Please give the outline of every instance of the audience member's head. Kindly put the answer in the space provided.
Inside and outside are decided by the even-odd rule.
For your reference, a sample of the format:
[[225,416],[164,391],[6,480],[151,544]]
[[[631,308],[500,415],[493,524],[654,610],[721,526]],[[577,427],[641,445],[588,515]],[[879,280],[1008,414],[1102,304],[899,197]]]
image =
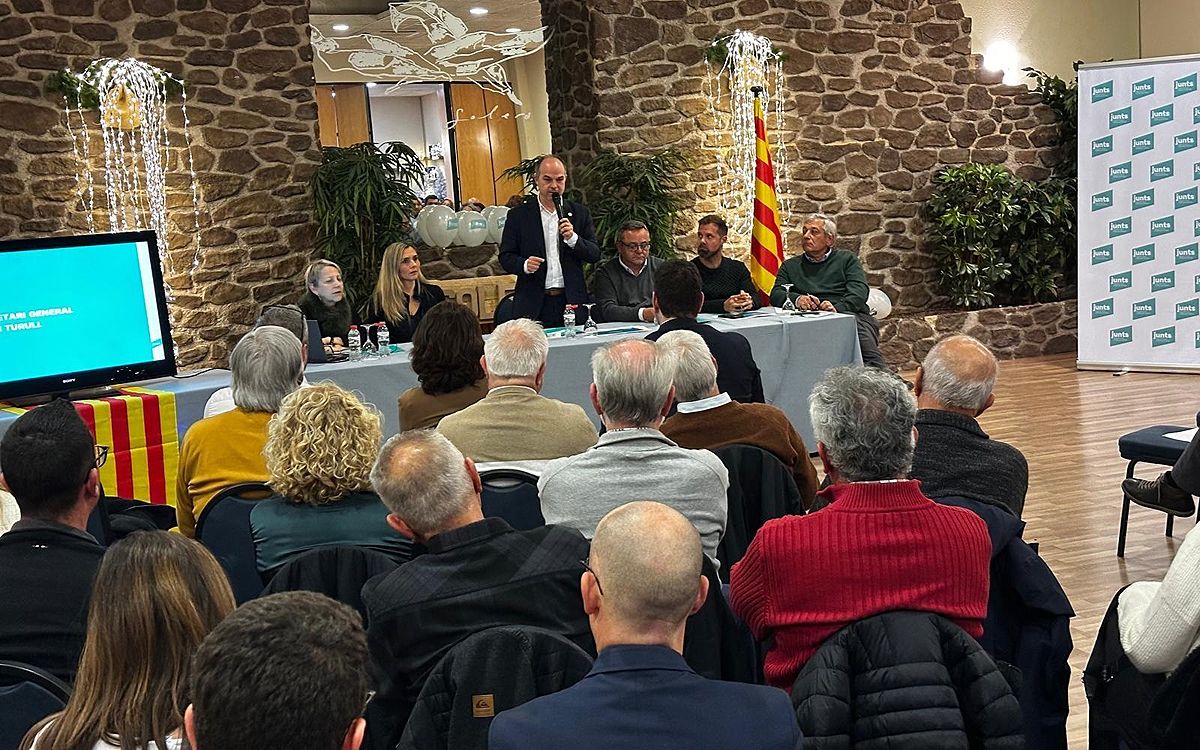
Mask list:
[[309,265],[305,273],[306,286],[311,293],[317,297],[327,306],[331,307],[340,302],[344,299],[344,288],[340,266],[334,262],[326,259],[318,259]]
[[82,529],[86,528],[88,516],[100,497],[100,485],[96,447],[91,432],[70,403],[64,400],[57,400],[22,414],[11,426],[0,441],[0,479],[16,499],[22,518],[58,521]]
[[441,202],[437,195],[431,194],[425,196],[424,201],[424,205],[429,206],[436,205],[440,205]]
[[252,329],[239,340],[230,356],[230,363],[233,399],[236,406],[244,412],[276,412],[283,398],[294,390],[302,380],[304,367],[301,342],[293,333],[279,326],[269,325]]
[[910,471],[914,454],[916,405],[904,382],[889,372],[869,367],[839,367],[830,370],[814,387],[810,397],[810,415],[820,457],[832,482],[878,481],[905,478]]
[[433,395],[454,392],[486,377],[480,360],[485,350],[479,321],[471,310],[453,300],[446,300],[435,305],[427,312],[413,335],[410,359],[412,368],[417,375],[422,389],[427,394]]
[[994,403],[993,390],[998,372],[998,364],[992,352],[977,340],[965,334],[942,339],[929,351],[918,371],[914,387],[919,407],[957,412],[973,417],[980,415]]
[[657,428],[669,410],[674,398],[671,362],[659,352],[654,343],[643,339],[630,339],[616,342],[599,348],[592,354],[593,383],[590,390],[592,404],[608,429],[636,427]]
[[526,385],[540,391],[542,386],[548,354],[548,341],[542,327],[532,319],[519,318],[498,325],[484,345],[484,367],[492,388],[504,385]]
[[526,195],[518,194],[513,194],[506,200],[505,206],[510,209],[516,208],[525,202]]
[[654,281],[653,304],[656,314],[660,319],[681,318],[696,318],[703,304],[702,281],[698,270],[693,263],[682,260],[669,260],[658,266],[655,271]]
[[270,325],[284,328],[297,336],[301,343],[302,362],[306,364],[308,359],[308,329],[306,317],[297,304],[273,304],[265,307],[252,327],[257,328]]
[[708,581],[702,575],[702,548],[699,534],[690,521],[676,510],[658,502],[638,501],[613,509],[598,523],[591,545],[588,571],[584,572],[581,581],[582,596],[598,648],[620,644],[645,644],[668,645],[682,652],[684,630],[688,616],[700,609],[708,593]]
[[476,467],[444,436],[432,430],[411,430],[394,436],[384,443],[371,474],[372,485],[390,512],[388,522],[397,532],[423,542],[438,534],[483,519],[480,496],[482,487]]
[[264,450],[270,485],[274,491],[293,502],[316,505],[332,503],[353,492],[371,490],[370,473],[382,440],[381,416],[375,409],[332,382],[322,382],[298,389],[284,398],[278,412],[272,416],[268,426],[268,437]]
[[275,594],[243,604],[211,632],[198,649],[193,665],[189,705],[185,715],[186,736],[192,750],[290,750],[299,746],[311,750],[357,750],[362,740],[366,722],[361,717],[368,697],[367,646],[361,617],[356,611],[319,593],[300,591]]
[[651,248],[651,235],[646,224],[637,220],[628,220],[618,227],[616,234],[617,248],[619,257],[622,263],[634,272],[639,272],[646,262]]
[[96,575],[89,608],[87,632],[73,689],[64,711],[35,726],[28,739],[46,727],[37,744],[39,748],[90,748],[104,741],[142,747],[153,741],[160,748],[168,748],[167,737],[183,729],[183,711],[193,655],[207,634],[235,609],[235,600],[224,571],[206,547],[181,535],[160,531],[137,531],[112,546],[105,554]]
[[661,356],[665,356],[671,364],[676,399],[681,402],[698,401],[718,394],[716,362],[703,338],[693,331],[677,330],[668,332],[658,339],[657,344]]

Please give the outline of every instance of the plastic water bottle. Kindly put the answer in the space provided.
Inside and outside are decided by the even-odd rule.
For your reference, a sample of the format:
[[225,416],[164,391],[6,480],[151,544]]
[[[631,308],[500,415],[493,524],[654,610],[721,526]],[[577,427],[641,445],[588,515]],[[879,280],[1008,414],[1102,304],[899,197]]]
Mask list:
[[564,325],[566,337],[574,337],[578,334],[576,328],[577,322],[576,311],[577,305],[566,305],[564,312]]
[[379,356],[390,356],[390,333],[386,323],[380,322],[377,326],[376,338],[378,349]]
[[362,353],[362,341],[358,326],[352,326],[349,330],[347,343],[349,350],[349,357],[351,361],[357,361],[361,359]]

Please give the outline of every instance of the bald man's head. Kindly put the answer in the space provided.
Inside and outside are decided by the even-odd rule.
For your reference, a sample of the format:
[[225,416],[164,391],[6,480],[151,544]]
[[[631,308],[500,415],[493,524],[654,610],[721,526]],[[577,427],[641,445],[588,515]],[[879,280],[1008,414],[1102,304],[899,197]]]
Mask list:
[[370,475],[372,486],[392,515],[400,519],[414,532],[423,536],[430,536],[444,530],[448,524],[478,501],[478,491],[468,463],[461,452],[444,436],[432,430],[411,430],[393,436],[382,447]]
[[591,360],[596,401],[601,412],[610,420],[639,427],[656,427],[664,414],[668,397],[672,394],[673,361],[662,353],[654,342],[641,339],[625,339],[599,348],[594,352]]
[[671,625],[683,623],[691,612],[699,591],[703,556],[699,534],[691,523],[677,510],[657,502],[639,501],[626,504],[608,513],[598,524],[591,546],[590,562],[603,591],[603,607],[616,619],[628,626],[637,627],[665,623]]
[[553,192],[561,195],[566,191],[567,173],[563,161],[554,155],[545,155],[539,161],[534,176],[534,183],[541,202],[547,203],[551,200],[550,196]]
[[922,381],[923,393],[934,400],[949,407],[979,412],[989,406],[998,371],[998,366],[995,356],[978,340],[966,335],[960,335],[947,338],[937,343],[926,356],[922,365],[923,376]]

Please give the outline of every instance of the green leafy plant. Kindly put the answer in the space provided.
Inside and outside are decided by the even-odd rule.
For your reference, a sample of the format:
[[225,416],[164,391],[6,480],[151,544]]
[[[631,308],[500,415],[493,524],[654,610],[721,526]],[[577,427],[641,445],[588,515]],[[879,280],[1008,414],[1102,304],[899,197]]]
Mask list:
[[938,270],[940,284],[955,305],[974,309],[998,304],[1018,304],[1056,298],[1061,289],[1064,271],[1074,257],[1075,214],[1072,193],[1065,180],[1053,179],[1037,182],[1017,178],[1001,165],[970,164],[944,168],[934,176],[934,191],[926,205],[927,235]]
[[[1057,159],[1054,170],[1056,176],[1063,179],[1076,180],[1077,174],[1078,79],[1068,82],[1059,77],[1028,66],[1022,70],[1035,80],[1032,91],[1040,95],[1043,103],[1055,113],[1059,132],[1055,147]],[[1075,62],[1076,67],[1081,63]]]
[[650,155],[627,155],[603,151],[580,171],[578,182],[585,203],[591,211],[602,256],[614,255],[617,230],[625,221],[636,220],[646,223],[651,235],[651,254],[663,258],[674,258],[674,226],[678,213],[690,204],[682,196],[683,175],[688,163],[681,153],[670,148]]
[[311,180],[317,229],[316,245],[318,252],[341,266],[348,299],[355,308],[361,310],[368,300],[378,274],[384,249],[391,243],[404,239],[410,231],[414,200],[418,197],[412,187],[421,184],[423,168],[420,158],[409,146],[400,142],[375,143],[363,142],[346,148],[322,147],[322,161]]
[[[100,103],[99,92],[94,82],[99,66],[107,61],[92,62],[83,72],[77,74],[65,69],[53,72],[46,79],[45,88],[46,92],[62,95],[70,107],[88,110],[99,109]],[[183,82],[164,71],[158,77],[168,99],[179,97],[183,91]]]

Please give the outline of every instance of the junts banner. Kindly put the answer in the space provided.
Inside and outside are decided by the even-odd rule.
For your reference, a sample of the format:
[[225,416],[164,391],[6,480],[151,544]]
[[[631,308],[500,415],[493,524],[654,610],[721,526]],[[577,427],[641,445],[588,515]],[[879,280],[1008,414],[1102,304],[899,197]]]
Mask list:
[[1104,369],[1200,369],[1200,137],[1200,57],[1190,56],[1083,65],[1079,70],[1078,233],[1079,367]]

